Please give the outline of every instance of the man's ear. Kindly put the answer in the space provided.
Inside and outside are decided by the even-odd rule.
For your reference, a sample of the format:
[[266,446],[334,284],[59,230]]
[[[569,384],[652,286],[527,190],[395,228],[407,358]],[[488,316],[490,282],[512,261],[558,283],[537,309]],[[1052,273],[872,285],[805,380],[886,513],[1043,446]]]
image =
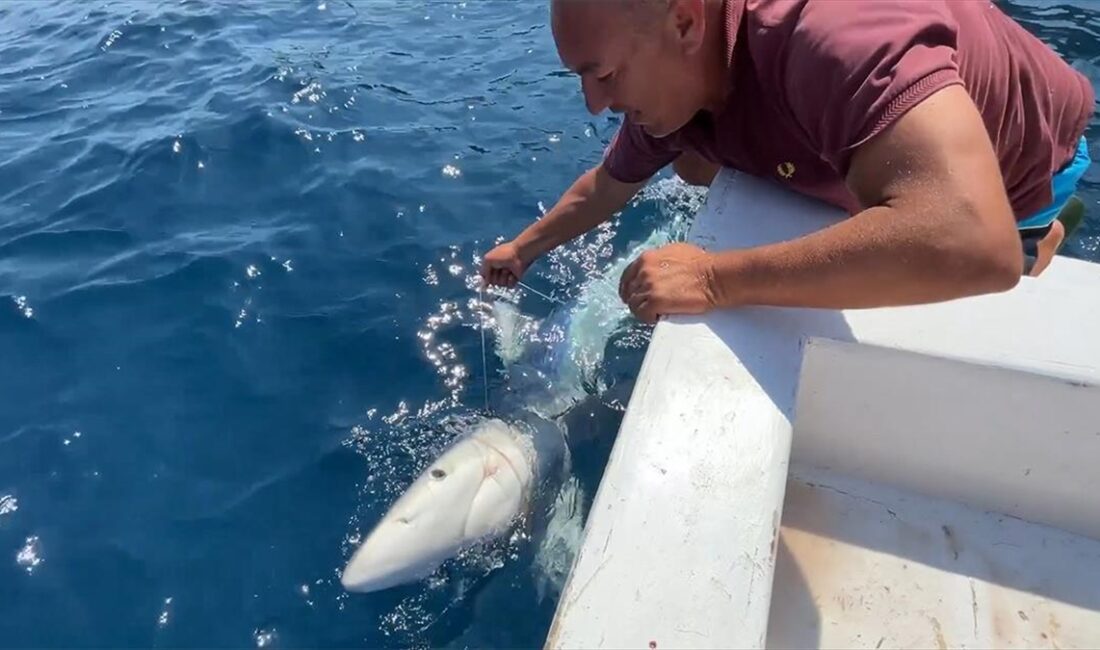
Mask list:
[[702,46],[704,37],[706,16],[705,7],[706,0],[668,0],[668,18],[671,22],[677,41],[685,54],[695,54]]

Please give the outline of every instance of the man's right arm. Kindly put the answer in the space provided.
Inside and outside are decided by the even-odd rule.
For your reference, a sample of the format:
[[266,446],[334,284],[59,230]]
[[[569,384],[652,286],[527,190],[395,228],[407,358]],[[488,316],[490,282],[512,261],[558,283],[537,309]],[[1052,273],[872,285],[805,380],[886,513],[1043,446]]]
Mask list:
[[600,163],[579,177],[545,216],[527,228],[514,241],[527,265],[551,250],[587,232],[605,221],[622,208],[646,183],[625,183],[615,180]]
[[632,197],[644,186],[646,182],[624,183],[613,178],[601,163],[579,177],[545,216],[528,227],[513,240],[495,248],[486,255],[482,265],[481,276],[491,284],[513,286],[532,263],[544,254],[592,229],[623,208]]

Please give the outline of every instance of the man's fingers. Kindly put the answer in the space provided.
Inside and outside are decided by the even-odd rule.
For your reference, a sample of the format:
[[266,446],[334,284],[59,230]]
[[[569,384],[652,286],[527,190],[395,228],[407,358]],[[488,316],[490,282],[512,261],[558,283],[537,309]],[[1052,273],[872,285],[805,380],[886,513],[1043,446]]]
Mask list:
[[648,295],[637,293],[629,296],[627,304],[632,314],[637,318],[641,319],[641,313],[644,305],[647,304],[649,298]]
[[628,303],[629,297],[627,290],[629,280],[632,275],[632,270],[636,261],[630,263],[624,270],[620,277],[618,291],[620,299],[625,303]]
[[631,263],[624,271],[620,279],[619,290],[620,299],[625,303],[629,302],[631,294],[629,290],[637,271],[640,261],[640,257]]
[[483,259],[481,263],[479,272],[481,279],[481,283],[483,287],[492,284],[492,272],[493,270],[489,264],[488,260]]
[[506,287],[510,288],[515,287],[518,282],[518,276],[513,272],[506,268],[492,268],[487,271],[485,278],[486,282],[490,285]]
[[642,290],[632,293],[629,297],[627,304],[631,312],[638,320],[648,324],[655,324],[661,315],[657,312],[661,302],[651,292]]
[[637,297],[648,296],[653,288],[641,277],[642,273],[637,273],[634,278],[627,280],[624,286],[621,290],[621,295],[624,303],[629,304]]
[[499,268],[494,270],[494,284],[498,286],[506,287],[510,286],[510,281],[512,277],[511,272],[503,268]]
[[628,297],[633,295],[644,294],[648,295],[652,289],[640,275],[635,277],[627,288],[627,293]]

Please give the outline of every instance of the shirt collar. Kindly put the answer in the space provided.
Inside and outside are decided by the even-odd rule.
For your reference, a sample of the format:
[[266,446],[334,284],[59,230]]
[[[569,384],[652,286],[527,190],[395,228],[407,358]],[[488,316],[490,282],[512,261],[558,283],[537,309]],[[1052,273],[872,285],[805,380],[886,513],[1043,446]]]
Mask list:
[[723,0],[723,12],[724,22],[723,29],[726,49],[725,52],[727,65],[732,68],[734,61],[734,53],[736,48],[739,31],[747,0]]

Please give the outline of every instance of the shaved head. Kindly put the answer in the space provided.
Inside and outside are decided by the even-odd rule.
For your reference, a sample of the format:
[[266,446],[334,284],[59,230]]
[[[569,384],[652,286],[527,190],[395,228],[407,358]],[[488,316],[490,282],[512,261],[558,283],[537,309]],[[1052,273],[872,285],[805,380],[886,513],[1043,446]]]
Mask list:
[[[714,65],[722,66],[721,3],[704,0],[551,0],[551,28],[562,64],[579,75],[588,110],[595,114],[607,110],[623,114],[655,136],[660,137],[680,128],[700,110],[713,90]],[[707,30],[708,21],[720,28]]]
[[615,13],[620,20],[626,20],[632,27],[648,29],[652,28],[667,11],[671,0],[551,0],[551,12],[553,16],[557,16],[564,12],[568,15],[571,10],[584,9],[581,5],[598,6],[600,9]]
[[[667,13],[669,6],[669,0],[616,0],[620,4],[625,5],[623,10],[631,21],[639,26],[650,28],[659,22]],[[567,1],[587,1],[585,0],[563,0]]]

